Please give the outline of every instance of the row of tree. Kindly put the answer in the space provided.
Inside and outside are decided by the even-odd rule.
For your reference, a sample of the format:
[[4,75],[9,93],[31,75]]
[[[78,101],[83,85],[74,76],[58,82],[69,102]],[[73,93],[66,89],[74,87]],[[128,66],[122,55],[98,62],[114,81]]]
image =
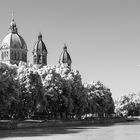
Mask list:
[[70,69],[65,65],[51,66],[45,66],[39,69],[37,69],[31,65],[21,64],[18,67],[13,65],[7,65],[0,62],[0,118],[2,119],[6,118],[11,119],[28,119],[32,118],[36,116],[45,116],[45,119],[80,119],[86,116],[109,116],[114,113],[114,103],[112,98],[112,94],[109,88],[105,87],[101,82],[93,82],[89,84],[83,84],[79,71],[75,71]]

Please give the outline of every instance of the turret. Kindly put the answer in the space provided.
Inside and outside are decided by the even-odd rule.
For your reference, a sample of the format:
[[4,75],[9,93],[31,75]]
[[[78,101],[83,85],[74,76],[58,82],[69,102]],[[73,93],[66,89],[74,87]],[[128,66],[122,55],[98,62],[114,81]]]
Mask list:
[[67,47],[65,43],[63,49],[63,50],[60,56],[59,60],[59,64],[67,64],[70,68],[71,66],[72,61],[70,56],[67,50]]
[[37,66],[37,67],[41,67],[42,66],[47,65],[47,56],[48,52],[44,43],[42,39],[42,35],[43,34],[39,33],[38,38],[38,40],[35,44],[33,50],[33,64]]

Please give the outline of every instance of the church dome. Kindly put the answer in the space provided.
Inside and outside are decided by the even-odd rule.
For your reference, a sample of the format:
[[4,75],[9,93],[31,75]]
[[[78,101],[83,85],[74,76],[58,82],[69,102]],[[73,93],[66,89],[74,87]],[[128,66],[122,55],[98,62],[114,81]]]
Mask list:
[[33,50],[33,54],[44,53],[46,53],[47,55],[48,52],[44,43],[42,40],[42,35],[43,34],[39,33],[38,38],[38,40],[35,44]]
[[15,33],[10,33],[3,39],[2,43],[1,47],[2,45],[2,48],[6,48],[4,47],[8,48],[23,49],[27,50],[27,46],[25,41],[24,40],[19,34]]
[[60,64],[65,63],[69,64],[67,65],[70,66],[71,66],[71,62],[72,62],[71,58],[68,52],[67,53],[67,48],[66,44],[64,44],[63,51],[60,56],[59,61]]
[[13,18],[12,21],[11,21],[8,35],[6,35],[6,36],[3,40],[1,46],[1,48],[9,48],[22,49],[27,50],[27,46],[26,43],[22,37],[18,34],[16,24]]

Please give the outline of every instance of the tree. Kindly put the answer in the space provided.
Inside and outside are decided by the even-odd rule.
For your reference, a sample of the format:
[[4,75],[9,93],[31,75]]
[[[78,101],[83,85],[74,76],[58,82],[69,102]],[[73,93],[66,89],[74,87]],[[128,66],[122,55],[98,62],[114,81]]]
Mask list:
[[0,63],[0,117],[3,118],[4,116],[8,118],[9,117],[11,117],[10,111],[11,113],[11,107],[14,101],[15,103],[17,100],[18,87],[18,83],[14,78],[16,74],[16,66],[7,65],[2,63]]
[[25,65],[23,65],[19,67],[18,72],[17,78],[18,78],[20,85],[20,92],[19,97],[22,108],[22,116],[26,117],[24,118],[29,118],[41,109],[42,105],[42,103],[44,96],[44,92],[42,83],[41,78],[36,69],[32,67],[28,67]]
[[88,113],[91,113],[93,117],[94,116],[106,116],[110,115],[114,113],[114,103],[112,97],[112,93],[111,95],[110,89],[109,89],[102,84],[102,83],[98,81],[97,83],[93,82],[89,84],[86,84],[85,87],[87,89],[88,103]]
[[140,96],[133,93],[132,94],[124,95],[119,98],[115,101],[115,112],[117,116],[131,116],[138,115],[140,114],[139,109],[140,111]]
[[[32,66],[24,63],[20,63],[18,67],[17,66],[2,64],[0,66],[0,94],[0,108],[1,118],[5,115],[12,119],[27,119],[31,118],[37,114],[43,114],[47,115],[49,119],[71,119],[69,118],[81,119],[84,115],[88,114],[92,114],[92,116],[107,116],[111,115],[114,111],[114,103],[112,98],[112,94],[109,88],[105,87],[101,82],[93,82],[86,85],[82,83],[81,74],[77,71],[71,70],[68,66],[64,64],[55,66],[45,66],[39,69]],[[135,109],[139,107],[139,104],[135,105]]]

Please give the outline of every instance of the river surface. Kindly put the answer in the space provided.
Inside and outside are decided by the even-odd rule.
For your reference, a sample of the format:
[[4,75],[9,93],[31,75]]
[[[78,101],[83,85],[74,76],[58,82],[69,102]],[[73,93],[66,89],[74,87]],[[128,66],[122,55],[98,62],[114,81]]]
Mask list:
[[80,126],[74,127],[76,126],[70,127],[55,127],[45,128],[27,129],[9,130],[0,130],[0,139],[15,140],[140,140],[140,123],[136,122],[132,122],[128,123],[121,123],[104,125],[84,126]]

